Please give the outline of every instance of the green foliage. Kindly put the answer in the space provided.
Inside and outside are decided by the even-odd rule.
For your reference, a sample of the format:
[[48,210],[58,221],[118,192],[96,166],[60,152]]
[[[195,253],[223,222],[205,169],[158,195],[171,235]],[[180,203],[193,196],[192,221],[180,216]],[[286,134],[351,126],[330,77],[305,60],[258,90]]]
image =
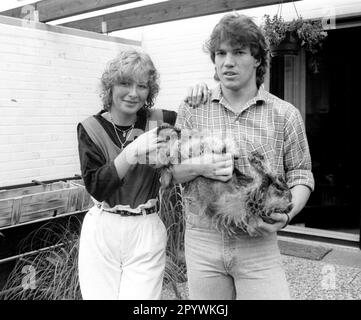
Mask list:
[[285,39],[287,31],[297,36],[300,46],[312,54],[316,53],[321,49],[323,41],[327,36],[327,32],[323,29],[322,24],[320,20],[305,20],[301,17],[286,22],[281,16],[274,15],[272,18],[268,15],[264,15],[264,22],[262,26],[265,36],[271,46],[277,46]]

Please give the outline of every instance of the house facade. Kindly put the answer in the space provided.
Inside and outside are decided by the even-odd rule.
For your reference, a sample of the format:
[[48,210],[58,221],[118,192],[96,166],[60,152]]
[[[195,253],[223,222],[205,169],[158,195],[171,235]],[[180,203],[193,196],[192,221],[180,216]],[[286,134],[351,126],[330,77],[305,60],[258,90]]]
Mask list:
[[[202,47],[214,26],[224,14],[222,13],[123,30],[105,35],[68,28],[30,22],[0,16],[1,61],[0,68],[0,110],[3,115],[0,120],[0,187],[30,182],[32,179],[45,180],[68,177],[79,173],[76,138],[76,124],[86,116],[99,110],[100,102],[97,92],[98,81],[105,63],[120,50],[131,45],[146,50],[152,57],[161,75],[161,90],[154,107],[176,110],[185,96],[188,87],[200,82],[205,82],[211,87],[216,84],[213,79],[214,66]],[[312,58],[302,50],[296,55],[273,58],[264,85],[266,89],[295,105],[300,110],[305,122],[312,158],[316,187],[306,207],[285,231],[356,243],[360,242],[361,193],[359,183],[360,177],[358,147],[358,123],[360,108],[357,77],[361,70],[358,60],[357,42],[361,35],[361,2],[357,0],[304,0],[294,2],[238,11],[254,18],[255,22],[261,25],[264,14],[274,15],[278,14],[288,21],[300,15],[305,19],[320,19],[328,33],[320,58],[319,68],[315,71],[312,67]],[[129,39],[133,41],[123,41],[118,38]]]
[[[360,157],[357,151],[359,143],[359,124],[361,104],[358,97],[359,85],[357,79],[361,71],[361,65],[358,61],[357,42],[361,37],[361,5],[360,1],[316,0],[291,3],[238,11],[252,17],[260,26],[266,13],[270,15],[281,14],[285,20],[291,20],[299,15],[306,19],[320,19],[328,33],[319,57],[320,62],[317,71],[313,66],[313,57],[301,49],[296,56],[285,56],[272,58],[264,86],[273,93],[295,105],[300,110],[305,122],[311,153],[316,186],[305,209],[297,216],[287,230],[291,232],[355,243],[360,242],[361,200],[359,163]],[[116,32],[112,34],[141,39],[143,48],[151,54],[161,74],[161,90],[156,106],[176,110],[186,93],[187,87],[203,81],[210,86],[216,85],[213,79],[214,66],[202,48],[212,29],[224,14],[210,16],[195,18]]]

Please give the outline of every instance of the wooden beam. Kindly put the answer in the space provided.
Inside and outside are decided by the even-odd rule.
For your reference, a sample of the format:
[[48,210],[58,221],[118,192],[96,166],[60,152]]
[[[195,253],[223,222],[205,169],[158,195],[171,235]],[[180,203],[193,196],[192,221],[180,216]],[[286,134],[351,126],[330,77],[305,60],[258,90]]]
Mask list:
[[[280,0],[190,0],[170,0],[170,1],[149,5],[113,13],[66,23],[62,24],[63,26],[81,29],[101,33],[102,31],[102,22],[106,21],[107,27],[107,32],[154,24],[159,23],[189,18],[230,11],[269,5],[278,4]],[[284,3],[292,1],[293,0],[285,0]]]
[[29,12],[32,7],[39,12],[39,22],[46,22],[59,19],[103,9],[134,2],[141,1],[139,0],[68,0],[44,0],[36,3],[1,12],[0,13],[2,15],[8,16],[16,18],[23,18],[29,15]]

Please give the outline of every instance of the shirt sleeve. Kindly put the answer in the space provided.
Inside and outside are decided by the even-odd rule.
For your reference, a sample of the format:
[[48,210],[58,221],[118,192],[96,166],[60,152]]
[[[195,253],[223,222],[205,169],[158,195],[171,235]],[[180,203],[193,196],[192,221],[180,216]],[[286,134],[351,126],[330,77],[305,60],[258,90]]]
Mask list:
[[163,109],[163,116],[164,122],[165,122],[173,126],[174,126],[177,118],[177,112],[169,110]]
[[296,185],[304,185],[308,187],[313,191],[314,189],[314,180],[312,172],[312,166],[310,153],[304,123],[301,115],[298,109],[294,107],[290,108],[286,114],[284,134],[285,138],[284,151],[284,164],[286,175],[286,180],[290,188]]
[[82,125],[80,123],[77,128],[78,140],[78,147],[81,171],[85,186],[90,195],[100,202],[105,200],[117,190],[121,186],[123,181],[119,178],[113,161],[107,164],[105,158],[101,151],[93,142]]
[[190,108],[187,104],[183,102],[180,106],[178,112],[177,119],[175,124],[175,128],[176,127],[180,129],[192,129],[193,127],[192,118],[192,114]]

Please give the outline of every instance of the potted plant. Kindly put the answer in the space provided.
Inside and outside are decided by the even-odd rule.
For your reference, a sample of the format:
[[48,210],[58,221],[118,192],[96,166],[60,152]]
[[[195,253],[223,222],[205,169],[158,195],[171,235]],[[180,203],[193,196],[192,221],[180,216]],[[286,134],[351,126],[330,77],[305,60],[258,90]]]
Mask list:
[[320,20],[304,20],[300,15],[298,18],[285,22],[281,16],[276,15],[272,18],[268,15],[264,15],[264,21],[262,28],[268,41],[270,46],[271,56],[290,54],[297,55],[297,53],[301,47],[303,48],[313,56],[317,54],[321,48],[324,40],[327,36],[327,32],[323,28]]

